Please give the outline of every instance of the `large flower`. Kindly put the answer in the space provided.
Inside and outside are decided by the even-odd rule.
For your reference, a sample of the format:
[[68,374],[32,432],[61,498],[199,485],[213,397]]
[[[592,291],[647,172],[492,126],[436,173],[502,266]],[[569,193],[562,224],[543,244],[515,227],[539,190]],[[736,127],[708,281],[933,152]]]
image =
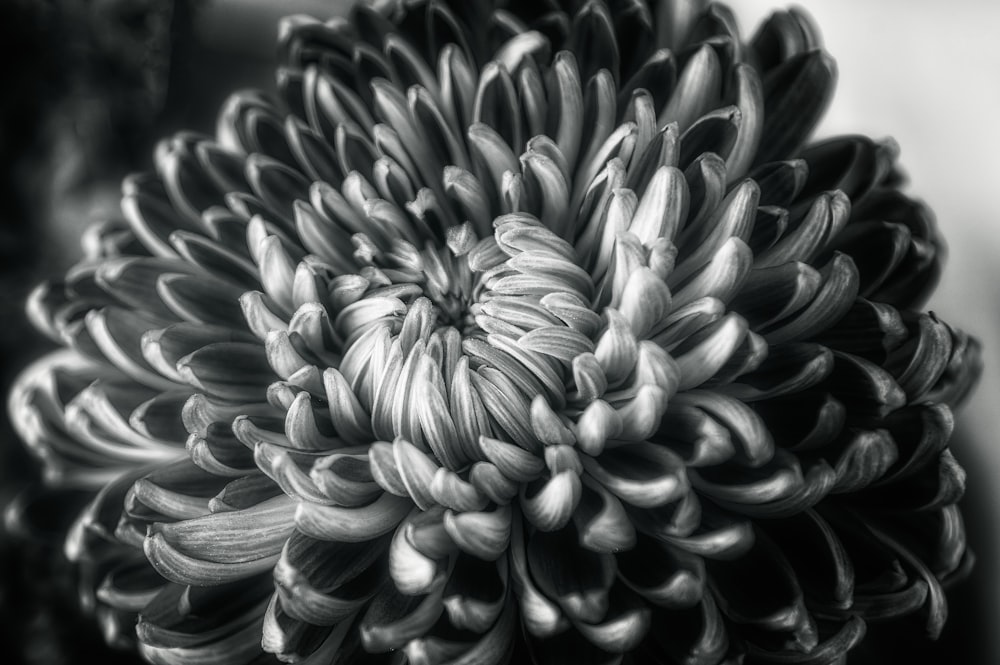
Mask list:
[[40,360],[22,376],[11,401],[21,434],[44,459],[52,482],[100,489],[69,535],[68,551],[100,578],[97,595],[108,634],[127,633],[136,614],[140,648],[152,662],[247,662],[267,655],[310,663],[682,663],[833,663],[861,639],[867,621],[924,610],[929,633],[939,632],[947,612],[941,586],[969,563],[958,509],[964,474],[947,449],[954,406],[968,393],[978,369],[978,344],[920,308],[939,276],[942,244],[926,208],[901,193],[895,145],[852,135],[804,146],[833,91],[834,68],[811,24],[797,11],[775,14],[748,43],[741,41],[728,8],[683,0],[416,1],[355,9],[348,20],[287,19],[281,29],[280,101],[251,92],[236,93],[222,111],[215,138],[183,133],[159,145],[154,171],[124,183],[124,224],[104,224],[87,235],[88,260],[34,294],[29,310],[40,329],[71,348]]

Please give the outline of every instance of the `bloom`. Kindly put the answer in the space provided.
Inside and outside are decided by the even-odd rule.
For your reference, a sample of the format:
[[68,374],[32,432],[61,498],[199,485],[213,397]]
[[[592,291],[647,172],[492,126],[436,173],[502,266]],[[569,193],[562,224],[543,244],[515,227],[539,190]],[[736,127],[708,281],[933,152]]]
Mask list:
[[834,662],[862,638],[865,622],[925,610],[932,635],[946,618],[942,586],[970,563],[957,507],[964,475],[947,448],[954,407],[973,386],[978,366],[977,342],[920,309],[938,277],[943,246],[926,208],[902,194],[894,144],[853,136],[806,144],[833,91],[834,68],[811,24],[797,11],[778,13],[745,43],[726,7],[679,1],[501,2],[391,2],[382,14],[362,4],[343,20],[288,19],[282,28],[278,102],[252,91],[235,94],[222,111],[215,138],[183,133],[158,146],[155,171],[125,181],[122,223],[93,228],[87,261],[35,293],[29,309],[38,327],[71,348],[41,360],[24,374],[10,400],[23,437],[46,460],[52,480],[100,490],[69,535],[67,550],[103,576],[96,593],[111,633],[135,617],[141,650],[153,662],[245,662],[269,653],[304,662],[493,663],[514,662]]

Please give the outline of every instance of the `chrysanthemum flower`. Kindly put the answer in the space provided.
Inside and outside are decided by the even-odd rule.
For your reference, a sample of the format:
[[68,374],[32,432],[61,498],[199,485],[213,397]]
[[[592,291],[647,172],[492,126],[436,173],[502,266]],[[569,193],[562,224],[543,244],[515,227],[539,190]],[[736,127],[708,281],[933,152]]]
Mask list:
[[870,621],[922,611],[933,635],[947,616],[942,587],[970,561],[957,507],[964,475],[947,448],[954,408],[973,384],[979,361],[976,341],[919,309],[936,282],[944,249],[927,209],[901,192],[894,144],[855,136],[805,143],[832,95],[835,71],[812,25],[797,11],[776,14],[744,42],[727,7],[684,0],[410,1],[324,23],[296,16],[282,24],[278,101],[253,92],[236,93],[221,112],[216,137],[182,133],[158,146],[154,171],[125,181],[122,224],[99,225],[87,236],[88,258],[61,280],[39,288],[28,307],[38,328],[70,348],[36,362],[12,394],[13,417],[56,483],[100,490],[69,535],[67,550],[98,578],[96,595],[108,635],[128,634],[136,614],[140,650],[154,663],[236,663],[271,657],[309,663],[817,663],[840,662]]

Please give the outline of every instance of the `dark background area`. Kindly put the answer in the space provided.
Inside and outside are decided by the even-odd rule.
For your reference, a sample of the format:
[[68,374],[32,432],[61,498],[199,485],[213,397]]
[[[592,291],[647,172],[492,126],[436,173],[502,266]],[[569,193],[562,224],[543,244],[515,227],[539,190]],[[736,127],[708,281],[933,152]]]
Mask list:
[[[159,138],[183,127],[212,132],[215,112],[231,90],[248,86],[268,86],[271,82],[270,50],[260,45],[244,49],[234,37],[242,20],[254,22],[250,3],[247,16],[232,14],[224,21],[205,22],[200,12],[211,11],[209,0],[3,0],[0,4],[0,352],[0,390],[4,395],[16,372],[50,345],[25,322],[22,302],[35,283],[68,267],[76,258],[79,234],[92,218],[116,214],[120,179],[130,171],[148,169],[153,146]],[[139,662],[135,655],[106,648],[94,619],[79,610],[72,571],[61,556],[61,542],[44,532],[21,534],[0,531],[0,635],[5,663],[41,665],[100,662],[110,665]],[[964,501],[970,543],[980,560],[971,578],[950,593],[951,617],[942,637],[936,644],[925,640],[919,620],[869,627],[869,638],[850,663],[994,663],[986,650],[993,627],[986,599],[996,589],[995,517],[987,507],[984,489],[995,475],[988,464],[978,464],[970,434],[959,429],[955,441],[956,455],[967,465],[969,491]],[[16,440],[4,409],[0,418],[0,505],[39,481],[38,467]],[[225,26],[226,39],[212,40],[212,32]]]

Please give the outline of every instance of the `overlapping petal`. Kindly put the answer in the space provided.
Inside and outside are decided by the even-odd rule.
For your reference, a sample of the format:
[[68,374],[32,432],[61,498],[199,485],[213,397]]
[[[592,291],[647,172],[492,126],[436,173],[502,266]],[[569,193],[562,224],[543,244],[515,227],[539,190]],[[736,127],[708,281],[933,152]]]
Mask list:
[[965,476],[947,448],[953,411],[976,382],[979,349],[975,339],[918,310],[939,276],[943,247],[928,210],[899,191],[895,145],[851,136],[808,145],[809,135],[832,96],[836,68],[801,12],[777,13],[744,43],[726,7],[682,1],[431,2],[360,4],[345,19],[288,18],[281,26],[280,100],[242,91],[225,103],[214,137],[184,133],[157,146],[154,173],[128,178],[123,193],[124,224],[94,228],[88,260],[35,293],[28,308],[39,329],[69,347],[25,371],[10,400],[18,429],[57,482],[101,490],[70,532],[69,553],[108,572],[97,597],[124,617],[136,614],[143,654],[153,662],[251,662],[269,652],[287,661],[416,663],[621,662],[624,654],[643,662],[834,662],[862,638],[866,621],[927,609],[929,633],[939,632],[946,613],[942,588],[968,565],[958,501]]

